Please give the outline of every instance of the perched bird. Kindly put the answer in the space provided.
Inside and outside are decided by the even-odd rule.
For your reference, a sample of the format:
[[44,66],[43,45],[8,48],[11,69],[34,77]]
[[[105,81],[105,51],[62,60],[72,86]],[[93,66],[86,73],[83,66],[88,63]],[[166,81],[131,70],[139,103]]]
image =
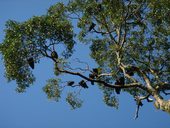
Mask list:
[[68,81],[67,84],[68,86],[72,86],[74,83],[74,81]]
[[138,71],[138,68],[134,66],[129,67],[127,70],[126,68],[126,73],[131,76],[133,76],[136,71]]
[[93,68],[93,74],[96,78],[98,76],[99,72],[98,68]]
[[85,81],[83,80],[82,79],[79,83],[80,86],[84,88],[88,88],[88,87]]
[[29,65],[33,70],[34,68],[34,61],[33,57],[31,57],[27,59],[27,61]]
[[130,76],[134,76],[134,71],[130,69],[127,69],[126,73]]
[[58,55],[56,51],[52,51],[51,53],[51,57],[54,59],[58,59]]
[[[124,86],[125,82],[125,81],[124,77],[120,77],[120,78],[116,80],[115,85],[117,85]],[[115,90],[117,94],[120,94],[121,90],[121,88],[119,87],[115,87]]]
[[96,25],[96,24],[92,22],[90,26],[88,31],[90,32],[93,28],[94,30],[94,28]]
[[[93,74],[89,74],[89,78],[94,79],[95,77],[95,75]],[[91,84],[94,85],[94,83],[95,82],[91,81]]]
[[120,94],[121,90],[121,88],[117,87],[115,89],[116,94]]

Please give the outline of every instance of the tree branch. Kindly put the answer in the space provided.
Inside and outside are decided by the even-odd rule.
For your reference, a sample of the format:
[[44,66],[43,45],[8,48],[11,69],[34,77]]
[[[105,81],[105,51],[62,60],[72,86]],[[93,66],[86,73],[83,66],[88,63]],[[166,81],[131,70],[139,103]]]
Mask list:
[[[114,38],[111,33],[112,33],[109,28],[106,21],[105,17],[102,13],[102,17],[104,22],[103,26],[104,25],[109,35],[111,40],[115,43],[117,44],[117,42]],[[95,19],[96,21],[100,23],[101,23],[96,17]]]
[[138,118],[139,114],[140,105],[138,103],[136,110],[134,119],[136,120]]
[[[88,77],[87,77],[84,75],[78,72],[74,72],[66,70],[61,69],[57,67],[57,69],[59,72],[73,75],[78,76],[88,81],[93,82],[99,83],[106,87],[114,89],[115,88],[139,88],[145,91],[148,91],[146,87],[145,87],[141,84],[137,82],[135,83],[125,84],[124,86],[111,84],[107,83],[106,82],[102,80],[92,79]],[[52,60],[56,63],[58,63],[57,60],[56,60],[49,56],[46,57],[53,59]]]
[[170,95],[170,93],[168,93],[163,90],[162,92],[166,95]]
[[106,34],[110,34],[114,32],[115,31],[106,32],[98,31],[94,28],[93,27],[93,31],[99,34],[105,35]]

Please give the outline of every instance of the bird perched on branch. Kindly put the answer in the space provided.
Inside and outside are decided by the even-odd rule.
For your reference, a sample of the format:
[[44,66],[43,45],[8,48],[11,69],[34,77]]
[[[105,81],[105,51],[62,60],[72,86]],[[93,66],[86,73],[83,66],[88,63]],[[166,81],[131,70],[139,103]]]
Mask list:
[[88,31],[90,32],[93,28],[94,30],[94,28],[96,25],[96,24],[92,22],[90,26]]
[[56,51],[52,51],[51,53],[51,57],[56,60],[58,59],[58,55]]
[[71,86],[76,82],[72,81],[68,81],[67,84],[69,86]]
[[31,57],[27,59],[27,61],[29,65],[33,70],[34,68],[34,61],[33,57]]
[[126,69],[126,73],[131,76],[133,76],[136,71],[138,71],[138,68],[134,66],[132,66]]
[[83,80],[82,79],[79,83],[80,86],[84,88],[88,88],[88,87],[85,81]]
[[[94,79],[95,79],[95,75],[93,74],[89,74],[89,78]],[[94,85],[94,83],[95,82],[91,81],[91,84]]]
[[[117,85],[124,86],[125,82],[125,81],[124,77],[121,77],[116,80],[115,85]],[[115,90],[117,94],[120,94],[121,90],[121,87],[116,87]]]
[[93,75],[96,77],[98,77],[99,73],[99,69],[97,68],[93,68]]

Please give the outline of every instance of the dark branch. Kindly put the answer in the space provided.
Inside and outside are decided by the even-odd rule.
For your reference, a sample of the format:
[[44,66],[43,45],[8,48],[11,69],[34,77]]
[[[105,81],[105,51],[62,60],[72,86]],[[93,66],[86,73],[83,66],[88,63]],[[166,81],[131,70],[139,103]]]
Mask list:
[[146,99],[148,96],[144,97],[135,96],[135,99],[137,106],[134,119],[137,119],[139,115],[139,111],[140,107],[144,106],[143,105],[142,100]]
[[137,106],[134,119],[136,120],[138,118],[139,114],[140,105],[137,105]]
[[[111,88],[113,89],[118,87],[119,88],[139,88],[148,92],[148,89],[144,86],[141,84],[137,82],[136,83],[134,82],[135,83],[126,84],[123,86],[110,84],[105,82],[106,81],[92,79],[88,77],[87,77],[84,75],[78,72],[74,72],[66,70],[61,69],[57,67],[57,69],[59,72],[73,75],[78,76],[88,81],[93,82],[99,83],[106,87]],[[52,59],[55,63],[58,63],[57,60],[54,59],[50,57],[52,56],[47,56],[47,57]]]
[[170,92],[168,93],[163,90],[162,92],[166,95],[170,95]]

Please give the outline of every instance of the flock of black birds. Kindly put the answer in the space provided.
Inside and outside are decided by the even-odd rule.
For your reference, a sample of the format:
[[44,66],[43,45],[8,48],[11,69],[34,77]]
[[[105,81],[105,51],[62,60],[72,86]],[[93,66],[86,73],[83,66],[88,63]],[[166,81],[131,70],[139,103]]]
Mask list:
[[[120,76],[122,77],[117,78],[115,82],[116,87],[115,88],[115,92],[118,94],[120,94],[121,90],[121,87],[125,85],[125,80],[124,76]],[[98,68],[94,68],[91,74],[89,74],[89,78],[93,80],[98,77],[99,73],[99,72]],[[126,69],[126,73],[130,76],[134,76],[134,74],[137,70],[137,67],[133,66],[129,67],[131,68]],[[91,84],[94,85],[94,81],[91,81]]]
[[[119,77],[117,80],[116,78],[115,85],[118,85],[115,88],[115,92],[118,94],[120,94],[121,90],[121,86],[124,86],[125,82],[125,80],[124,76]],[[93,68],[92,73],[89,74],[89,78],[91,79],[91,84],[94,85],[94,81],[92,80],[94,80],[98,77],[99,73],[99,72],[98,68]],[[27,59],[27,61],[29,65],[33,70],[34,68],[34,64],[35,62],[33,57],[31,57]],[[128,75],[133,76],[134,74],[135,69],[136,71],[135,67],[132,66],[132,67],[126,70],[126,72]],[[52,51],[51,54],[51,58],[55,61],[57,61],[58,57],[58,55],[56,51]],[[82,80],[78,83],[79,85],[80,86],[84,88],[88,88],[88,87],[85,81],[83,80]],[[92,22],[90,26],[89,27],[88,31],[90,32],[91,31],[95,28],[96,24]],[[75,83],[74,81],[68,81],[67,84],[68,86],[72,86],[73,87]],[[102,5],[100,4],[99,3],[97,7],[98,11],[101,11],[102,9]],[[98,2],[97,0],[95,1]]]
[[[120,94],[121,90],[121,87],[124,86],[125,82],[125,80],[124,76],[120,76],[122,77],[117,78],[115,82],[116,87],[115,88],[115,92],[118,94]],[[98,77],[99,73],[99,69],[97,68],[93,68],[92,71],[93,72],[89,74],[89,78],[91,79],[91,84],[94,85],[94,81],[92,80],[94,80]],[[133,76],[135,71],[137,70],[136,67],[132,66],[132,67],[127,69],[126,72],[128,75]],[[33,57],[31,57],[27,59],[27,61],[29,65],[33,70],[34,68],[34,62],[35,64]],[[51,57],[53,60],[57,60],[58,59],[58,55],[56,51],[52,51],[51,53]],[[84,80],[82,80],[78,83],[79,85],[80,86],[84,88],[88,88],[87,84],[86,83]],[[73,81],[68,81],[67,84],[68,86],[72,86],[76,83]]]
[[[117,78],[115,82],[116,88],[115,86],[115,90],[116,94],[120,94],[121,91],[121,87],[125,85],[125,80],[124,76],[120,76],[122,77]],[[97,77],[98,79],[99,73],[99,69],[97,68],[93,68],[90,74],[89,73],[89,77],[91,81],[91,85],[94,85],[94,81]],[[87,83],[86,85],[86,81],[82,80],[78,83],[79,84],[74,86],[75,82],[73,81],[68,81],[67,84],[69,86],[75,87],[76,86],[80,86],[84,88],[88,88]],[[127,69],[126,73],[131,76],[133,76],[136,69],[136,67],[135,67],[131,66],[133,67]]]

